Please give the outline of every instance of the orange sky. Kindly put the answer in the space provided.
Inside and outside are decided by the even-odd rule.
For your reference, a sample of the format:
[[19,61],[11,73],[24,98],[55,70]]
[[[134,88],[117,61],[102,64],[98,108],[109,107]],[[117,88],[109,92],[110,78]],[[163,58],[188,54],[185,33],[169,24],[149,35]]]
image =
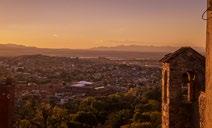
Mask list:
[[201,15],[204,10],[206,5],[206,1],[200,0],[138,0],[0,0],[0,43],[13,43],[39,47],[58,48],[88,48],[100,46],[130,45],[134,44],[141,45],[158,45],[156,46],[164,45],[179,46],[184,45],[199,46],[203,47],[205,44],[205,21],[201,20]]

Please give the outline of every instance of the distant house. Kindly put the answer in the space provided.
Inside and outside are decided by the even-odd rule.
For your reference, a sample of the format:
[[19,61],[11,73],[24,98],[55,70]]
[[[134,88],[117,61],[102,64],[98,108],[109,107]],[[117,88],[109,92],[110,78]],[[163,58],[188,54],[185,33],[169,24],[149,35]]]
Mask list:
[[162,128],[199,128],[199,122],[200,118],[199,113],[199,101],[198,99],[201,91],[204,91],[205,87],[205,57],[197,52],[193,49],[189,47],[183,47],[178,50],[172,53],[168,54],[159,61],[162,62]]

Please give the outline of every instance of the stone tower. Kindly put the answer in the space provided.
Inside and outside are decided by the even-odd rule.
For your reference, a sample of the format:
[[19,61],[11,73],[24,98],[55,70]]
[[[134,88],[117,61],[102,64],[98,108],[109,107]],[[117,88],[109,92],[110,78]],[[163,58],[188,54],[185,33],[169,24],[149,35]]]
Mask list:
[[162,65],[162,128],[199,128],[199,110],[198,99],[201,90],[204,90],[204,79],[205,69],[204,71],[205,63],[205,57],[200,54],[191,48],[189,47],[183,47],[173,53],[167,55],[161,59]]
[[13,87],[12,83],[10,79],[6,79],[0,82],[0,128],[12,128],[13,123],[12,120],[13,122],[14,106],[14,85]]
[[207,35],[206,52],[207,52],[206,55],[206,103],[205,120],[205,128],[212,128],[212,0],[208,0],[208,8],[207,15],[208,13],[207,18],[208,16],[207,25]]

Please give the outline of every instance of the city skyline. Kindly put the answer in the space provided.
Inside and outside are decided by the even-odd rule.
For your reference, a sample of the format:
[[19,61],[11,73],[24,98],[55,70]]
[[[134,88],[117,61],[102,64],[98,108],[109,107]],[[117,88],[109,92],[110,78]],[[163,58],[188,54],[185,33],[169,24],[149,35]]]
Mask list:
[[168,46],[181,46],[186,45],[204,47],[205,41],[205,22],[200,18],[206,7],[206,1],[198,0],[189,0],[185,1],[181,0],[157,0],[159,1],[147,0],[85,0],[24,0],[16,1],[0,0],[0,10],[1,20],[0,27],[1,27],[0,34],[0,43],[12,43],[30,46],[53,48],[76,48],[81,49],[102,46],[133,45],[145,45]]

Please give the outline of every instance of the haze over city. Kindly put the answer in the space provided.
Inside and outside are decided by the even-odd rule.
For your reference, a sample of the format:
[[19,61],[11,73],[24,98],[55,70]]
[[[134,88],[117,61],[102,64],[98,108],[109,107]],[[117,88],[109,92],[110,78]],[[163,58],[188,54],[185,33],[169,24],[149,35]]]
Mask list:
[[200,0],[152,0],[0,0],[0,16],[1,14],[0,23],[0,44],[8,43],[23,44],[21,45],[34,46],[44,48],[64,48],[83,49],[101,46],[132,45],[145,45],[168,46],[181,46],[185,45],[204,47],[205,37],[205,22],[200,18],[206,7],[206,1]]

